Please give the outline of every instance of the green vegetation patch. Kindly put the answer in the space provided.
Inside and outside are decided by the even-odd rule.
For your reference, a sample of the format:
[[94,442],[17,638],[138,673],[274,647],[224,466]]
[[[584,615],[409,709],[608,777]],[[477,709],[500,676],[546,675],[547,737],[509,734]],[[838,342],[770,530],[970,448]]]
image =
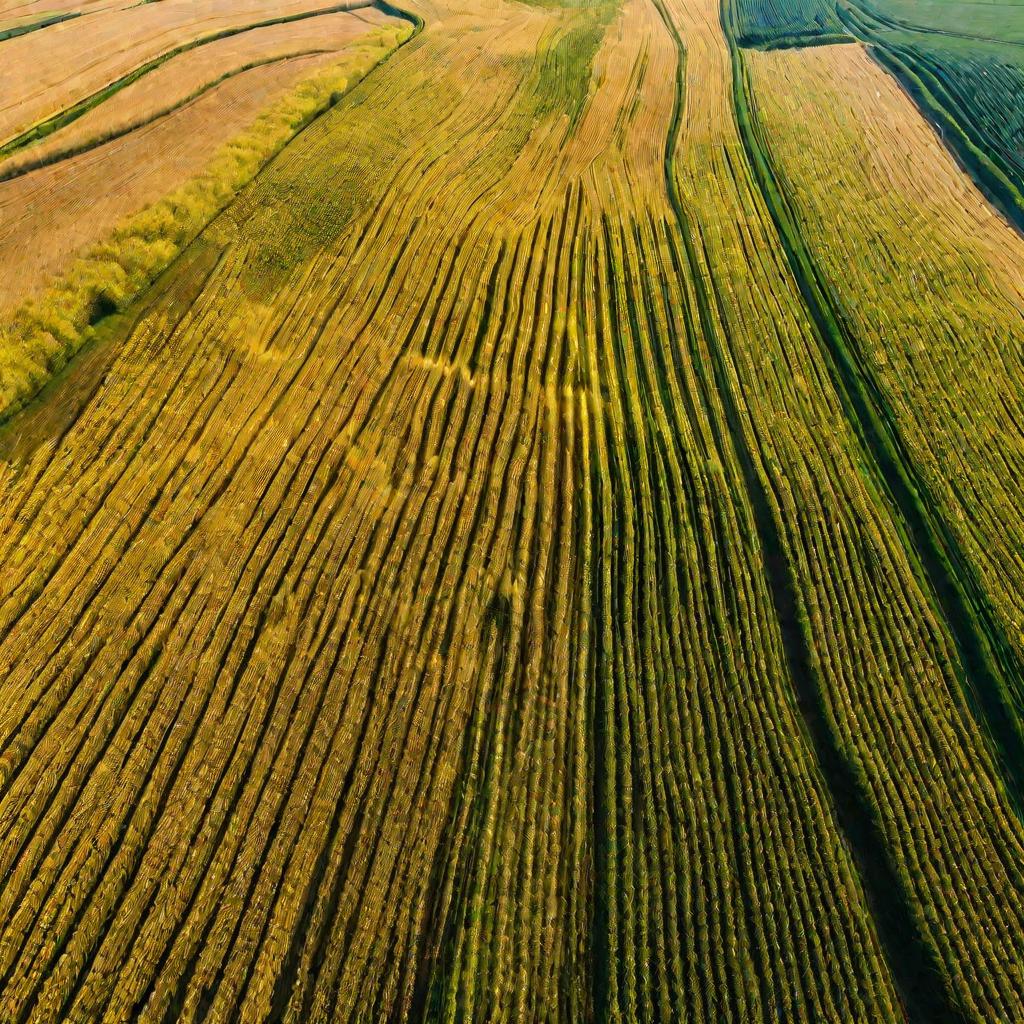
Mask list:
[[[600,3],[584,5],[567,4],[566,26],[557,25],[541,45],[532,73],[527,74],[515,113],[529,126],[548,117],[565,115],[568,120],[566,138],[570,135],[580,121],[590,96],[594,61],[609,25],[619,9],[618,0],[604,0]],[[544,3],[548,8],[556,5]]]
[[772,48],[830,42],[850,41],[836,12],[835,5],[829,0],[738,0],[734,7],[736,37],[739,46]]
[[589,92],[594,60],[605,34],[606,29],[617,9],[615,3],[603,3],[590,9],[546,51],[541,63],[535,91],[537,100],[536,113],[539,118],[555,112],[565,112],[572,127],[577,124],[585,107]]
[[982,39],[1013,44],[1024,44],[1024,3],[1001,0],[859,0],[858,5],[894,27],[898,25],[909,29],[955,37]]

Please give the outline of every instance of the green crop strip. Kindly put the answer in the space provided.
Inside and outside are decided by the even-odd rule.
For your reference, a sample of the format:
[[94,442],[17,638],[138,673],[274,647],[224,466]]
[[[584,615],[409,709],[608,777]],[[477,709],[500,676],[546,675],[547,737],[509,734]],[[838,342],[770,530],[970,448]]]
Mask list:
[[800,32],[792,34],[778,34],[774,32],[751,32],[744,36],[740,45],[746,48],[768,51],[779,49],[802,48],[850,43],[856,41],[852,34],[840,32]]
[[71,12],[63,14],[57,14],[29,23],[5,29],[0,29],[0,43],[37,31],[72,20],[81,16],[83,12]]
[[848,41],[833,6],[826,0],[739,0],[736,14],[738,42],[743,46],[766,48],[812,45],[823,45],[829,42]]

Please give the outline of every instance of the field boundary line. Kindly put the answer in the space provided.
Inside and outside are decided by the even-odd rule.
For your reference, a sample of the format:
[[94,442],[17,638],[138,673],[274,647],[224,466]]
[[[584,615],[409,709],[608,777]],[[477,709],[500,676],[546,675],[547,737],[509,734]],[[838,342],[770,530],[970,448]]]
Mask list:
[[199,47],[259,29],[306,20],[336,13],[343,13],[377,5],[374,0],[350,0],[348,2],[312,11],[301,12],[222,30],[179,45],[148,61],[76,103],[40,121],[0,144],[0,160],[5,159],[77,120],[109,98],[174,58]]

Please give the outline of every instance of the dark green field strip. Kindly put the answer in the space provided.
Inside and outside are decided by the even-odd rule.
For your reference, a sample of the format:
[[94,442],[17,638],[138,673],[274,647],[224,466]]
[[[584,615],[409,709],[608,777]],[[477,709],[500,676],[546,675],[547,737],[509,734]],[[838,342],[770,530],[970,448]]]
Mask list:
[[842,25],[830,0],[738,0],[736,14],[739,45],[772,48],[815,44],[799,42],[799,40],[836,40],[843,37]]
[[848,33],[838,32],[802,32],[793,34],[763,33],[765,34],[747,33],[738,43],[741,47],[768,51],[779,49],[799,48],[845,44],[856,41],[856,37]]
[[52,152],[37,160],[20,163],[15,167],[6,169],[0,164],[0,182],[12,180],[34,171],[86,153],[122,138],[180,110],[230,79],[255,69],[300,58],[333,52],[322,49],[308,49],[251,61],[242,66],[225,72],[213,80],[204,84],[182,99],[145,117],[98,137],[86,140],[74,146]]
[[740,46],[773,47],[816,45],[813,43],[801,43],[796,40],[836,39],[843,36],[843,26],[837,14],[833,0],[736,0],[736,31]]
[[964,670],[960,675],[963,691],[984,733],[989,739],[1018,813],[1024,801],[1024,739],[1021,709],[1024,696],[1024,672],[970,561],[966,558],[901,439],[899,427],[864,359],[857,355],[857,342],[840,310],[828,299],[828,287],[803,238],[750,110],[747,80],[739,50],[733,46],[735,96],[741,134],[765,200],[777,226],[791,268],[818,331],[826,361],[849,418],[871,458],[874,472],[900,510],[909,553],[928,583],[932,598],[954,637]]
[[0,147],[0,160],[29,146],[73,122],[120,91],[177,56],[195,48],[258,29],[373,6],[373,0],[352,0],[350,2],[282,17],[262,20],[248,25],[222,30],[205,37],[182,44],[147,62],[91,95],[14,137]]
[[39,20],[5,29],[0,29],[0,43],[15,38],[78,18],[84,13],[79,11],[52,15]]

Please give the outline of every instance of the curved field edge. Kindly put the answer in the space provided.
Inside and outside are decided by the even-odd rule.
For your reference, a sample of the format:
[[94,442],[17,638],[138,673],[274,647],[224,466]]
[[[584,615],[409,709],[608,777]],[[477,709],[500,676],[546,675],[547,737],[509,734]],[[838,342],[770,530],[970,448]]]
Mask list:
[[104,319],[126,310],[187,246],[292,139],[423,28],[421,19],[384,1],[376,5],[382,12],[407,22],[405,29],[384,29],[371,34],[344,61],[311,76],[255,120],[250,128],[222,146],[203,172],[161,200],[129,218],[107,239],[82,254],[55,283],[11,312],[0,326],[0,426],[25,405],[95,334]]
[[[971,118],[971,111],[955,98],[941,78],[941,53],[920,51],[916,46],[904,45],[886,37],[880,29],[897,30],[923,36],[992,43],[994,39],[965,32],[959,35],[945,30],[919,27],[885,18],[868,4],[844,1],[837,4],[837,13],[845,29],[864,44],[875,61],[898,82],[924,117],[938,132],[945,146],[983,194],[1018,231],[1024,233],[1024,183],[997,150],[985,144],[983,129]],[[1008,47],[1018,44],[1003,42]]]
[[183,109],[229,80],[252,70],[304,57],[332,52],[328,50],[308,48],[248,61],[239,66],[225,71],[192,90],[187,95],[151,113],[111,130],[23,162],[16,162],[14,167],[0,165],[0,184],[102,147]]
[[0,160],[22,151],[75,121],[113,96],[176,57],[203,46],[259,29],[306,20],[336,13],[343,13],[373,5],[372,0],[352,0],[325,8],[272,18],[224,29],[177,45],[138,66],[86,97],[28,127],[0,145]]
[[858,340],[829,296],[829,285],[800,231],[786,194],[786,185],[763,138],[742,53],[736,44],[729,0],[723,0],[723,21],[732,54],[737,115],[742,139],[758,183],[776,225],[788,261],[822,345],[822,352],[850,421],[870,456],[876,481],[889,494],[902,519],[900,526],[908,553],[935,608],[953,635],[963,668],[960,678],[966,700],[991,748],[1014,807],[1020,812],[1024,791],[1024,735],[1015,699],[1021,692],[1024,673],[979,580],[902,441],[899,426],[865,360],[859,356]]

